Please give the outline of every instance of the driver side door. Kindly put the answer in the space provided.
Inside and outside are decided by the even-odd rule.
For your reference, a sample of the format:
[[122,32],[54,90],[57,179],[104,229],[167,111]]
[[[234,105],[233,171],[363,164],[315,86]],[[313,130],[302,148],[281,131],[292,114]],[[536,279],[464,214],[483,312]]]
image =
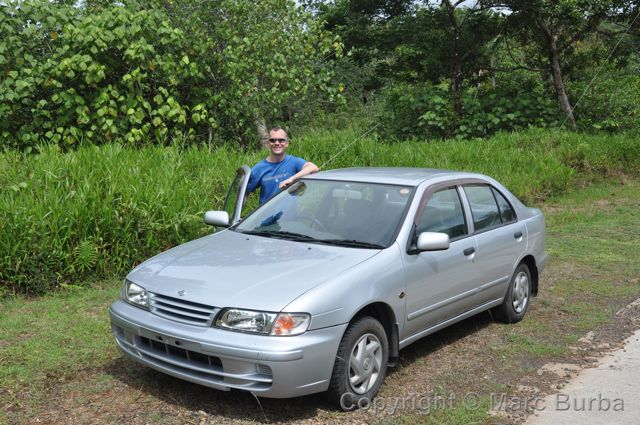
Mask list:
[[237,169],[233,180],[228,190],[224,201],[223,208],[229,215],[229,224],[233,225],[242,220],[242,211],[245,201],[246,190],[251,173],[251,168],[246,165],[243,165]]

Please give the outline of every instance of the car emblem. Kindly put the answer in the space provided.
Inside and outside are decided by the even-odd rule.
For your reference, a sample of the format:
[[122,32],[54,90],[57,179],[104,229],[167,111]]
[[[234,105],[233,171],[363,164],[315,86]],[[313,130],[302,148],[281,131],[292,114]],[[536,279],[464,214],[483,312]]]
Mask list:
[[186,291],[184,290],[179,290],[177,294],[179,295],[177,296],[183,297],[186,293]]

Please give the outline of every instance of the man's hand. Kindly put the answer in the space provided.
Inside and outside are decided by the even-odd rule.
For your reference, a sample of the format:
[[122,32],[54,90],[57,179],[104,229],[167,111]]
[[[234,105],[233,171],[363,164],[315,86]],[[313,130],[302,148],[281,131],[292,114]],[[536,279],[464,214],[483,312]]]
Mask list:
[[314,163],[310,162],[306,162],[300,171],[291,177],[283,181],[279,185],[279,190],[283,190],[295,182],[299,179],[307,175],[317,172],[319,169]]
[[287,179],[281,182],[280,181],[279,188],[281,190],[283,190],[289,186],[294,183],[295,179],[294,181],[293,177],[291,177]]

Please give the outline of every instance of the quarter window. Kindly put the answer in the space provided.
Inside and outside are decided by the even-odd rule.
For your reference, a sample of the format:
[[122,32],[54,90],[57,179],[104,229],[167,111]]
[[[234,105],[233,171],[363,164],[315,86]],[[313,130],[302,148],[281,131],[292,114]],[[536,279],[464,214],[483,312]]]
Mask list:
[[501,224],[500,213],[491,189],[488,185],[467,185],[463,188],[469,201],[474,223],[475,232]]
[[436,192],[431,196],[423,210],[421,215],[416,224],[416,235],[425,232],[439,232],[448,234],[451,239],[453,239],[467,234],[467,227],[465,221],[460,199],[456,188],[448,188]]
[[516,220],[516,216],[515,211],[503,195],[494,188],[492,188],[496,200],[498,204],[499,209],[503,224],[504,223],[508,223]]

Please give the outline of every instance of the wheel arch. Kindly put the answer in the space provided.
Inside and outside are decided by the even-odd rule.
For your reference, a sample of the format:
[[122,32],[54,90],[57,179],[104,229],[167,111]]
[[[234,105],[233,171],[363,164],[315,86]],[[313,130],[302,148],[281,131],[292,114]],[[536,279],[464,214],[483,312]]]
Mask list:
[[520,263],[526,264],[529,270],[531,277],[532,283],[531,290],[531,294],[536,297],[538,293],[539,274],[535,259],[532,255],[527,255],[522,259]]
[[374,318],[379,321],[385,330],[389,345],[389,356],[388,365],[394,365],[399,356],[399,331],[395,315],[393,309],[387,304],[383,302],[374,302],[363,307],[354,315],[350,321],[352,323],[363,317],[369,316]]

